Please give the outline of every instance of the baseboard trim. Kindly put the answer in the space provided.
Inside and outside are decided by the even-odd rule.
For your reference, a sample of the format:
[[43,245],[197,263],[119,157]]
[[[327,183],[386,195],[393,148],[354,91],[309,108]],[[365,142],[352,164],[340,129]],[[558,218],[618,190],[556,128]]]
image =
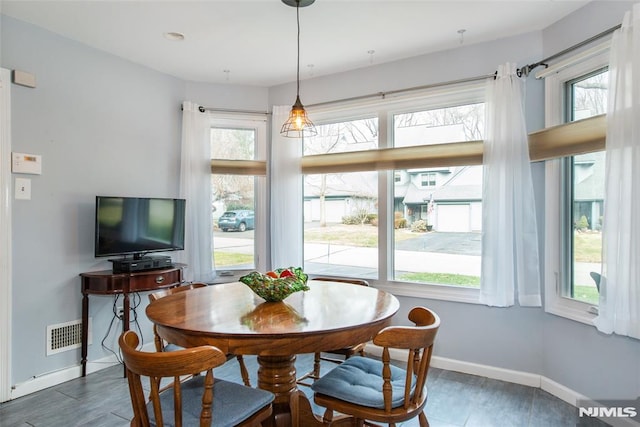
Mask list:
[[433,356],[431,365],[436,368],[481,376],[498,380],[539,388],[541,387],[541,376],[534,374],[490,366],[456,360],[435,356]]
[[[589,398],[561,384],[541,375],[507,369],[441,357],[432,356],[431,367],[489,378],[539,388],[575,407],[579,401],[589,400]],[[81,366],[77,365],[57,371],[40,375],[21,383],[12,386],[10,400],[16,399],[41,390],[81,377]],[[87,363],[87,375],[119,364],[114,354],[110,356]],[[640,424],[631,419],[619,418],[607,418],[602,420],[610,424],[614,427],[640,427]],[[391,349],[389,354],[392,359],[405,362],[407,358],[407,350]],[[378,357],[382,356],[382,348],[373,344],[369,343],[366,348],[367,353]],[[142,346],[142,351],[156,351],[152,342]]]
[[[36,376],[35,376],[21,383],[12,385],[10,393],[10,400],[16,399],[45,389],[81,377],[82,373],[81,364]],[[106,357],[92,361],[88,361],[86,367],[87,375],[105,369],[109,368],[120,363],[114,354]],[[154,343],[148,343],[142,347],[142,351],[155,351]]]
[[[519,371],[500,368],[436,356],[432,356],[431,366],[435,368],[463,373],[539,388],[575,407],[578,406],[579,401],[586,401],[591,399],[561,384],[541,375]],[[640,424],[629,418],[599,418],[603,421],[615,427],[640,427]],[[394,360],[406,362],[408,355],[407,350],[390,349],[390,357]],[[369,343],[366,348],[367,353],[380,357],[382,354],[382,348],[373,344]]]
[[[77,365],[52,372],[33,377],[21,383],[16,384],[11,387],[11,392],[10,399],[12,400],[77,378],[81,377],[82,371],[81,366]],[[114,355],[92,362],[87,362],[87,374],[89,374],[119,364]]]
[[[442,357],[436,356],[432,356],[431,367],[473,375],[534,387],[540,388],[568,403],[575,406],[577,401],[586,398],[580,394],[554,381],[540,375],[520,371],[512,370]],[[395,360],[402,361],[406,361],[407,355],[407,350],[390,349],[390,357]],[[368,344],[366,348],[367,353],[378,356],[382,355],[382,348],[372,344]]]
[[545,391],[573,406],[578,406],[578,401],[583,400],[587,400],[587,397],[571,389],[544,376],[540,376],[540,388]]

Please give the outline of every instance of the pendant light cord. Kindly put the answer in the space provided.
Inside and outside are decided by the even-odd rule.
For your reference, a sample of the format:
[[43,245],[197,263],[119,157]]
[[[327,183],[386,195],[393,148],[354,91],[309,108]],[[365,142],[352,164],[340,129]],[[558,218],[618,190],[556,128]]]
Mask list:
[[284,137],[301,138],[317,135],[317,131],[313,123],[308,117],[300,98],[300,36],[301,32],[300,17],[300,11],[301,3],[303,7],[313,3],[315,0],[295,0],[295,4],[293,0],[281,0],[287,5],[296,7],[297,43],[296,83],[296,98],[286,121],[283,125],[280,132]]
[[299,98],[300,78],[300,26],[299,11],[300,1],[296,0],[296,5],[297,27],[297,79],[296,77],[297,85],[297,89],[296,94]]

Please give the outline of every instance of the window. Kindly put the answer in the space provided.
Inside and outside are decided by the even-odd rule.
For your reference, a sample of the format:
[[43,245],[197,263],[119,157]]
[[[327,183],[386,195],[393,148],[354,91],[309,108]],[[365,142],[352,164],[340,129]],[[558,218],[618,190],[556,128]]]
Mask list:
[[[602,237],[601,233],[604,191],[605,151],[572,156],[564,160],[564,178],[569,189],[564,195],[565,214],[563,219],[567,249],[564,254],[566,258],[565,265],[570,274],[567,274],[561,290],[561,295],[591,304],[598,305],[599,294],[596,281],[601,270]],[[573,121],[605,113],[606,109],[608,74],[607,70],[599,70],[566,83],[567,97],[567,121]]]
[[421,183],[420,183],[422,187],[432,187],[436,185],[436,174],[434,173],[424,173],[420,174],[421,179]]
[[[459,164],[479,152],[476,144],[481,144],[484,114],[484,81],[476,84],[434,91],[399,100],[387,99],[359,106],[311,112],[318,129],[318,135],[304,140],[304,269],[312,274],[361,277],[397,294],[470,302],[477,302],[481,256],[480,251],[482,166]],[[472,141],[473,150],[457,143],[450,146],[451,156],[441,161],[442,143]],[[433,246],[424,242],[434,239]]]
[[[264,229],[264,201],[257,195],[265,193],[264,178],[255,175],[254,170],[243,170],[242,165],[229,172],[217,173],[218,168],[213,163],[211,176],[212,212],[214,230],[213,243],[213,254],[214,264],[217,270],[251,269],[259,269],[258,254],[262,252]],[[264,119],[256,121],[232,119],[228,120],[222,119],[213,121],[210,133],[211,149],[211,158],[218,160],[246,161],[264,159],[266,128]]]
[[[453,167],[402,170],[394,173],[408,176],[407,185],[394,185],[394,216],[404,220],[394,225],[394,266],[393,275],[396,280],[412,282],[471,287],[479,287],[481,264],[482,190],[482,166],[462,166]],[[394,115],[394,146],[401,147],[478,140],[483,140],[484,104],[477,103],[450,107],[408,112]]]
[[[545,276],[545,309],[551,313],[590,324],[596,313],[599,296],[597,278],[601,268],[602,239],[601,234],[604,188],[605,151],[570,156],[546,162],[545,238],[546,242]],[[606,108],[608,73],[606,69],[608,54],[604,52],[569,66],[545,78],[546,102],[546,127],[586,118],[606,113]]]
[[[339,270],[349,276],[374,279],[378,277],[378,174],[374,171],[347,173],[307,174],[304,178],[304,252],[305,272],[317,274],[330,274]],[[374,149],[378,147],[377,117],[317,125],[318,135],[304,140],[304,152],[308,154],[326,154]]]

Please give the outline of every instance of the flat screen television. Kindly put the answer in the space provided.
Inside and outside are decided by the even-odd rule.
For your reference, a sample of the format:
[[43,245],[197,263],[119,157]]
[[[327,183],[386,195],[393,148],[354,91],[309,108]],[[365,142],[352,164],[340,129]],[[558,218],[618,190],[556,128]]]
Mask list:
[[133,259],[142,259],[147,253],[180,250],[184,250],[185,222],[185,199],[129,197],[96,196],[95,221],[95,256],[99,257],[132,255]]

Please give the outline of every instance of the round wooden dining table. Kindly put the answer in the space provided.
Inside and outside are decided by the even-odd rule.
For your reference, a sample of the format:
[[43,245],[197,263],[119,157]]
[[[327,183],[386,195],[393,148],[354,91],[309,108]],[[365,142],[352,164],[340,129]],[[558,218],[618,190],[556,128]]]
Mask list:
[[303,393],[297,390],[295,365],[296,355],[343,348],[371,340],[381,329],[390,324],[392,316],[399,310],[399,302],[392,294],[373,288],[338,282],[308,281],[310,290],[293,294],[281,302],[266,302],[245,285],[239,282],[220,284],[178,293],[156,300],[147,306],[146,315],[157,327],[158,334],[169,342],[185,347],[212,345],[229,354],[258,356],[258,387],[275,393],[273,416],[269,423],[274,426],[289,426],[293,424],[304,426],[322,425],[321,420],[311,410],[311,405]]

